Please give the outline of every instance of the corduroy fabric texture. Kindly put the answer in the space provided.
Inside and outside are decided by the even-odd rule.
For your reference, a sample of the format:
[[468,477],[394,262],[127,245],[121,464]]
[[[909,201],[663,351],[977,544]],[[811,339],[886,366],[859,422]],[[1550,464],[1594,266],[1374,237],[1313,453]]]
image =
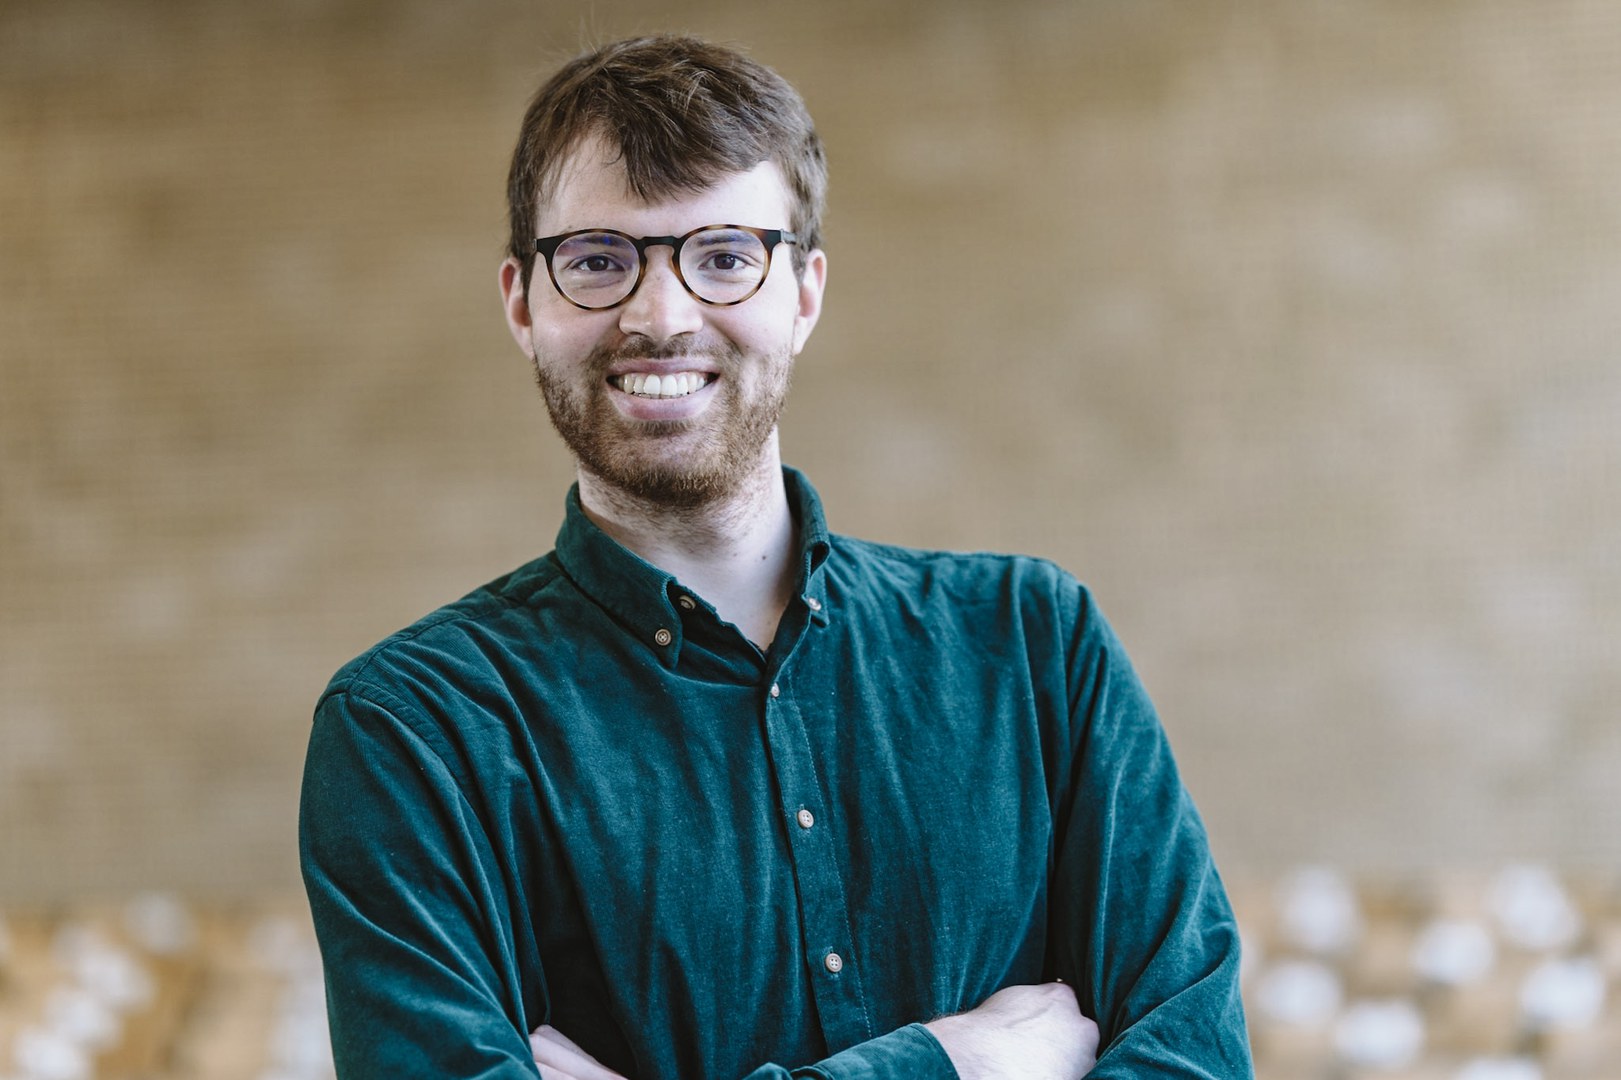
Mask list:
[[1064,978],[1103,1033],[1096,1077],[1246,1077],[1252,1072],[1238,987],[1238,939],[1231,911],[1158,719],[1119,643],[1083,586],[1053,564],[1019,556],[934,554],[830,535],[810,483],[786,470],[803,553],[798,595],[764,653],[673,577],[641,560],[594,527],[572,492],[555,550],[393,636],[340,670],[318,705],[305,774],[300,837],[304,872],[324,959],[336,1060],[341,1077],[535,1077],[525,1033],[549,1022],[611,1068],[633,1077],[953,1077],[952,1064],[920,1022],[973,1007],[1002,986]]

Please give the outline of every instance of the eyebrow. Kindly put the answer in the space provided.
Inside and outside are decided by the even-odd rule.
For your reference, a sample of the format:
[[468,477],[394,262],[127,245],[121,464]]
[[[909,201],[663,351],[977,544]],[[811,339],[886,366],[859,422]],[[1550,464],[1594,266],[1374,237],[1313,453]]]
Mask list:
[[692,243],[696,242],[701,246],[712,246],[729,243],[743,237],[754,238],[752,234],[742,230],[714,230],[712,234],[702,233],[687,242]]
[[585,229],[575,232],[571,238],[582,240],[588,240],[606,245],[615,245],[629,247],[633,245],[623,236],[614,231],[606,229]]

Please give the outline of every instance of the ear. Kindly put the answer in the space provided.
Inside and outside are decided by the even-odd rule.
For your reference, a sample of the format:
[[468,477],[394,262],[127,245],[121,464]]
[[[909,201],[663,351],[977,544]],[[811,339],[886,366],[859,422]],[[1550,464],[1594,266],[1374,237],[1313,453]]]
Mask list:
[[827,262],[825,252],[818,247],[808,254],[804,271],[798,282],[798,304],[793,325],[793,355],[797,356],[805,345],[819,317],[826,281]]
[[532,316],[525,291],[523,287],[521,266],[515,258],[509,256],[499,267],[499,281],[506,321],[513,338],[526,357],[533,357]]

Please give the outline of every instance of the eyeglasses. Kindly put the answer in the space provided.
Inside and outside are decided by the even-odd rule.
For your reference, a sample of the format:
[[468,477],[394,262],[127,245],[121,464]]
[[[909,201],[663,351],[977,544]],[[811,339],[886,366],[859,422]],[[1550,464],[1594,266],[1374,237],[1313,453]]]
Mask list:
[[772,252],[779,243],[797,244],[797,236],[791,232],[726,224],[702,226],[682,236],[646,236],[639,239],[611,229],[589,229],[535,240],[535,251],[544,257],[550,279],[561,296],[576,306],[589,310],[603,310],[622,304],[636,291],[646,273],[648,247],[671,246],[673,269],[686,290],[700,302],[718,307],[743,303],[760,289],[770,269]]

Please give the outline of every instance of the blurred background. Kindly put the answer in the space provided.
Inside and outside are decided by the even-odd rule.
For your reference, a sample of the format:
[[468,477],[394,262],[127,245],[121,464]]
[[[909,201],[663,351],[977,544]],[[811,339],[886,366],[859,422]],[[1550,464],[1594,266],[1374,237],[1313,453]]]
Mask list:
[[[1581,1031],[1614,1032],[1621,949],[1621,379],[1621,5],[1590,0],[1248,0],[1188,6],[1167,0],[615,3],[395,0],[0,0],[0,915],[0,1070],[40,1025],[35,991],[117,950],[61,935],[81,931],[144,949],[174,1032],[238,1047],[278,1036],[228,1026],[223,1000],[314,1014],[294,842],[298,780],[312,704],[331,672],[383,635],[551,547],[572,470],[499,314],[505,167],[525,102],[548,72],[590,44],[641,32],[684,30],[742,45],[801,89],[830,152],[829,297],[784,420],[784,455],[816,481],[837,531],[909,545],[1032,552],[1055,559],[1091,584],[1155,697],[1255,945],[1255,980],[1289,970],[1281,1012],[1250,1010],[1273,1075],[1542,1075],[1616,1076],[1621,1042],[1551,1035],[1524,990],[1543,963],[1588,964],[1560,994],[1601,1002]],[[1412,989],[1411,949],[1438,918],[1488,931],[1501,993],[1461,1026],[1506,1036],[1446,1044],[1431,999]],[[1365,990],[1374,1005],[1413,1000],[1426,1035],[1408,1056],[1358,1057],[1339,1044]],[[249,1059],[180,1058],[158,1046],[99,1068],[224,1077]],[[1514,903],[1571,931],[1514,936]]]

